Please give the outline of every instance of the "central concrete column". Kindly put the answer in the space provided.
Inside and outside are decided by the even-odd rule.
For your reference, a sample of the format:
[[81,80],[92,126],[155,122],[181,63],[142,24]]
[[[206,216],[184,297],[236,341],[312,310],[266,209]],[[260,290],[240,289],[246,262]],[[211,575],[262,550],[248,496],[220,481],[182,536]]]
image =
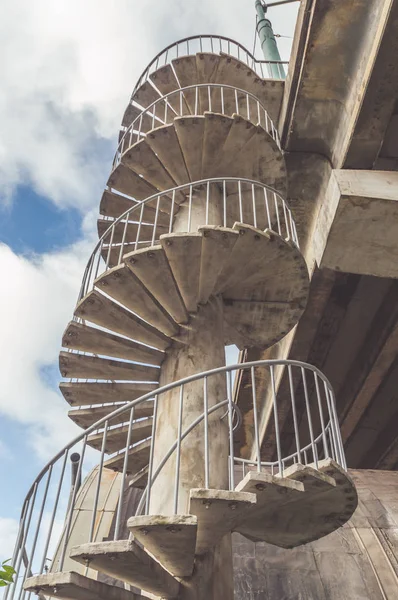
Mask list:
[[[169,350],[162,366],[160,386],[225,365],[225,353],[223,323],[223,305],[222,298],[212,298],[205,306],[198,307],[198,311],[190,316],[190,323],[183,327],[177,343]],[[215,548],[205,555],[197,557],[193,576],[183,580],[180,598],[184,600],[233,600],[233,578],[231,536],[227,535]],[[206,462],[204,421],[202,420],[181,443],[178,486],[177,514],[187,514],[189,510],[189,489],[205,487],[205,466]],[[221,420],[226,411],[226,406],[214,411],[208,418],[208,481],[210,489],[228,489],[229,482],[228,473],[229,440],[228,433],[228,418]],[[173,232],[189,231],[194,232],[207,223],[213,225],[223,225],[223,206],[221,192],[212,184],[208,201],[205,185],[193,194],[191,208],[188,200],[181,205],[175,219]],[[159,396],[154,449],[153,473],[177,438],[181,403],[181,387]],[[175,494],[177,483],[177,454],[175,450],[162,469],[152,488],[150,503],[150,514],[173,515],[175,510]],[[181,420],[183,433],[198,417],[204,415],[205,401],[204,380],[200,379],[183,386],[183,407]],[[209,408],[227,399],[226,374],[210,376],[207,382],[207,399]]]

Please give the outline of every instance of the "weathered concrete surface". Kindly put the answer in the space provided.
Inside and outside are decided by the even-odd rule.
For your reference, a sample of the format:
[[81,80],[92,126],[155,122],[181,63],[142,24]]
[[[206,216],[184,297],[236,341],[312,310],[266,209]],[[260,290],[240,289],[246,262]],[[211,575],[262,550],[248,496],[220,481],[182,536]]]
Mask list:
[[194,563],[197,529],[197,517],[190,515],[179,515],[167,517],[160,515],[130,517],[127,524],[129,530],[138,541],[173,575],[179,577],[189,577],[192,573]]
[[284,548],[292,548],[320,538],[337,529],[351,517],[357,505],[357,495],[351,480],[337,464],[329,459],[318,464],[319,470],[299,465],[294,465],[286,470],[282,479],[252,472],[238,485],[238,489],[254,489],[260,506],[254,507],[249,512],[250,516],[246,521],[242,520],[235,529],[254,541],[265,541]]
[[90,578],[74,572],[62,572],[35,576],[27,579],[24,586],[25,590],[38,594],[38,593],[45,594],[46,597],[53,597],[65,600],[143,600],[143,596],[134,593],[125,589],[94,580]]
[[118,541],[83,544],[72,548],[70,554],[71,559],[84,565],[89,564],[91,568],[114,578],[138,587],[164,598],[177,598],[180,584],[167,571],[133,540],[122,540]]
[[398,248],[398,172],[375,171],[335,170],[331,176],[326,194],[319,211],[313,241],[318,266],[346,272],[384,277],[398,277],[398,264],[396,259]]
[[346,525],[322,539],[292,550],[283,550],[265,543],[252,543],[238,534],[233,534],[235,600],[395,600],[398,596],[398,505],[396,500],[398,496],[398,472],[358,471],[350,470],[349,474],[356,485],[359,497],[359,505],[354,515]]
[[216,489],[191,489],[190,494],[190,513],[196,516],[198,521],[198,528],[196,546],[196,554],[200,555],[205,554],[211,550],[219,541],[236,528],[238,523],[245,519],[245,515],[256,503],[256,496],[250,493],[244,492],[229,491]]

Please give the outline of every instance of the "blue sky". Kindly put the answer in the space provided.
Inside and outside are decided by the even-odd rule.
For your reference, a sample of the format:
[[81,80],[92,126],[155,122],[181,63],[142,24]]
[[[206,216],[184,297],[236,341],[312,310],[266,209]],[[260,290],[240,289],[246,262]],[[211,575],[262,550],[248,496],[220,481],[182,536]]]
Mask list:
[[[0,35],[2,50],[0,61],[1,86],[0,95],[0,263],[4,280],[0,303],[3,319],[0,352],[1,377],[0,398],[0,460],[8,479],[0,497],[0,558],[7,558],[11,552],[22,500],[34,477],[50,457],[77,432],[66,416],[68,407],[58,392],[59,377],[57,363],[62,333],[72,315],[83,270],[96,239],[95,224],[98,205],[116,145],[118,127],[134,83],[150,59],[166,45],[183,37],[200,33],[218,33],[230,37],[253,49],[255,14],[252,0],[203,0],[200,4],[174,0],[154,6],[150,1],[119,0],[116,4],[103,0],[3,0],[0,7]],[[298,5],[290,5],[270,12],[276,33],[288,36],[280,39],[282,58],[288,59]]]

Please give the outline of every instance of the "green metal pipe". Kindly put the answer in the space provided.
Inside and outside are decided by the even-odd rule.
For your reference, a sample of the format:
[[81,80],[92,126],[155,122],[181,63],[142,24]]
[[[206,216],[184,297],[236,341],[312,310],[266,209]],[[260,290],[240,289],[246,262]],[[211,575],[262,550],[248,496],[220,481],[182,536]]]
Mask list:
[[[265,17],[266,7],[260,0],[256,0],[255,5],[258,17],[257,22],[257,31],[260,41],[262,50],[266,61],[273,61],[280,62],[281,59],[270,20]],[[275,64],[271,63],[269,66],[269,71],[272,78],[277,79],[285,79],[285,72],[282,64]]]

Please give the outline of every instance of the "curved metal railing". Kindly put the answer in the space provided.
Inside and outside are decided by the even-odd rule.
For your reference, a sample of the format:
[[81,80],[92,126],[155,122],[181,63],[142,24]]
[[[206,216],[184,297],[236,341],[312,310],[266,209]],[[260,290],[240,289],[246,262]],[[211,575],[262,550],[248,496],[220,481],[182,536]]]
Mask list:
[[[122,263],[125,254],[143,247],[157,245],[161,235],[172,232],[177,214],[180,221],[179,230],[187,232],[197,231],[198,227],[193,216],[195,210],[200,209],[202,213],[200,226],[211,225],[220,225],[231,228],[235,222],[245,223],[259,229],[272,231],[299,247],[295,223],[290,209],[283,197],[267,185],[250,179],[232,178],[213,178],[185,184],[156,194],[134,205],[114,221],[105,217],[101,222],[105,226],[109,220],[109,226],[103,234],[91,255],[84,273],[79,296],[79,301],[93,288],[96,278],[106,270]],[[216,213],[218,217],[217,223],[213,220]]]
[[156,71],[161,67],[171,63],[172,59],[177,59],[182,56],[193,55],[200,53],[204,53],[223,54],[231,56],[241,61],[254,71],[260,78],[273,78],[271,65],[277,65],[281,79],[285,79],[284,65],[288,65],[288,62],[282,61],[268,61],[256,59],[254,55],[241,44],[228,37],[209,34],[200,35],[187,37],[171,44],[158,53],[145,69],[139,78],[132,95],[148,80],[150,75]]
[[[174,512],[179,511],[181,453],[184,447],[182,443],[194,431],[195,438],[201,440],[204,479],[203,487],[208,488],[211,482],[213,465],[209,450],[211,425],[215,419],[222,423],[229,450],[226,455],[227,489],[234,490],[237,482],[235,466],[243,463],[246,469],[270,470],[276,475],[283,476],[286,468],[296,463],[309,464],[317,468],[319,461],[325,458],[332,458],[346,470],[346,465],[336,413],[334,393],[329,381],[317,368],[305,363],[289,360],[264,360],[213,369],[163,386],[120,407],[88,428],[61,450],[40,472],[27,494],[22,510],[18,536],[12,561],[16,571],[15,583],[7,591],[11,598],[24,599],[23,582],[32,574],[64,570],[71,544],[101,541],[104,536],[122,540],[128,533],[122,521],[122,508],[128,489],[129,475],[134,469],[134,463],[130,464],[130,452],[143,442],[132,445],[135,427],[143,421],[134,419],[135,411],[146,402],[153,401],[153,414],[148,465],[148,483],[135,514],[149,511],[151,495],[165,466],[174,457],[172,469],[176,472],[168,481],[172,488]],[[176,438],[168,450],[160,459],[155,457],[157,430],[161,421],[157,416],[159,407],[171,391],[177,392],[176,420],[181,424],[184,416],[184,427],[175,426]],[[235,416],[237,412],[233,399],[234,381],[245,371],[249,372],[251,385],[247,387],[245,428],[246,446],[252,449],[249,457],[235,456],[237,445]],[[125,431],[124,450],[106,460],[106,443],[113,417],[123,415],[128,426]],[[112,525],[105,528],[101,520],[105,509],[102,485],[108,485],[110,475],[109,459],[114,467],[114,457],[119,460],[118,474],[113,483],[112,496],[116,498]],[[79,454],[76,480],[85,479],[81,491],[75,484],[71,490],[66,471],[67,459],[77,450]],[[101,430],[102,441],[100,453],[89,452],[90,434]],[[195,385],[198,411],[189,422],[192,406],[192,390]],[[269,437],[273,440],[272,449],[266,448],[269,458],[264,462],[262,442]],[[214,398],[209,390],[220,389],[220,383],[226,391],[226,399]],[[79,528],[79,541],[71,537],[75,527]],[[186,411],[186,398],[190,409]],[[251,414],[252,422],[246,417]]]
[[120,141],[113,162],[112,171],[120,164],[122,155],[134,144],[144,138],[150,130],[173,122],[174,118],[182,116],[200,116],[208,111],[230,116],[234,113],[263,128],[274,140],[281,151],[281,147],[278,133],[267,111],[260,101],[251,93],[233,86],[222,84],[197,84],[178,89],[167,94],[156,100],[136,117],[126,131]]

